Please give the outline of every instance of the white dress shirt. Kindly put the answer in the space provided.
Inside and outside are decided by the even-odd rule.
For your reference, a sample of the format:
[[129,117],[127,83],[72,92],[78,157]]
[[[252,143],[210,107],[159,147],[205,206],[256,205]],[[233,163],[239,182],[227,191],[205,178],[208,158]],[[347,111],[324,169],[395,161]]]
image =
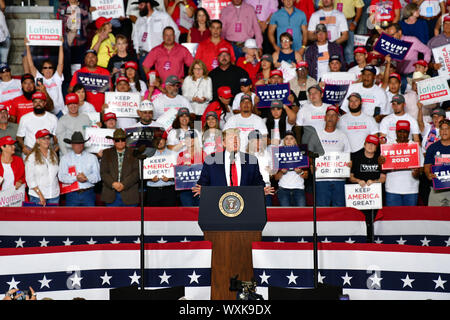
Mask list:
[[[231,170],[230,165],[230,154],[232,154],[228,151],[225,151],[225,160],[224,158],[225,173],[227,181],[227,185],[231,187],[231,183],[230,170]],[[239,187],[241,183],[241,164],[240,153],[236,151],[235,156],[235,162],[237,170],[238,182]]]

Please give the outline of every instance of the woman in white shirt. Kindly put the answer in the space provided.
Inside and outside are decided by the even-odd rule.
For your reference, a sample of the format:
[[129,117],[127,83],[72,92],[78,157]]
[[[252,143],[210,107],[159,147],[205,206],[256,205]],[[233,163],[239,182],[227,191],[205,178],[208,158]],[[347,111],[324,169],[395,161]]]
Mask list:
[[46,129],[41,129],[35,134],[36,142],[31,152],[25,159],[25,170],[26,182],[29,188],[30,203],[31,202],[42,205],[54,204],[58,205],[60,192],[58,178],[57,176],[59,167],[57,155],[51,143],[52,134]]
[[202,116],[207,106],[212,99],[212,81],[210,77],[208,77],[208,71],[206,66],[203,61],[196,59],[191,65],[189,69],[188,76],[184,80],[182,87],[182,92],[184,96],[188,99],[198,119]]
[[202,139],[203,145],[203,151],[208,155],[217,152],[223,152],[222,136],[222,132],[219,127],[219,122],[217,112],[211,111],[206,114],[206,120],[204,125],[202,129],[203,133]]
[[139,65],[135,62],[133,61],[129,61],[125,63],[125,75],[128,79],[131,91],[132,92],[139,92],[141,97],[144,97],[147,90],[147,86],[145,82],[139,79],[138,66]]
[[[294,206],[303,207],[306,205],[305,190],[305,186],[304,182],[308,176],[308,171],[301,168],[287,169],[283,168],[283,169],[278,170],[274,177],[278,181],[278,190],[277,192],[280,205],[285,207],[290,206]],[[294,135],[291,131],[287,131],[283,141],[284,146],[294,146],[298,144]]]
[[169,131],[167,139],[167,148],[172,151],[176,152],[177,155],[186,149],[185,141],[184,140],[186,132],[187,132],[192,128],[192,124],[190,120],[189,111],[187,108],[180,108],[178,111],[177,116],[174,121],[172,125],[172,129]]
[[31,74],[35,77],[37,86],[39,86],[40,79],[42,79],[42,83],[45,87],[49,95],[54,103],[54,108],[51,112],[59,118],[63,115],[62,111],[64,107],[64,99],[62,91],[62,86],[64,79],[63,73],[64,63],[64,53],[62,43],[59,48],[58,63],[56,68],[51,60],[44,60],[42,64],[41,72],[38,71],[34,64],[31,53],[30,48],[27,44],[27,40],[25,38],[26,56],[26,60]]

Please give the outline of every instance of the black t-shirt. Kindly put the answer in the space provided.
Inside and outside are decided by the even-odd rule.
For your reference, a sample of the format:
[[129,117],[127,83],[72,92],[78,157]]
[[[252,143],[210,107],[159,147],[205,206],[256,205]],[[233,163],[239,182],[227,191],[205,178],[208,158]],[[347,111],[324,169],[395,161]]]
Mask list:
[[230,87],[231,91],[234,96],[240,92],[240,78],[249,78],[248,72],[239,67],[234,65],[230,65],[225,71],[218,67],[214,68],[209,74],[210,79],[211,77],[213,88],[213,100],[218,100],[217,89],[222,86],[226,86]]
[[[113,69],[116,68],[120,70],[123,64],[125,64],[125,62],[132,61],[138,63],[137,57],[135,55],[129,54],[125,57],[119,57],[117,54],[113,56],[109,60],[107,68],[112,74]],[[112,80],[115,84],[115,80],[117,76],[117,74],[115,74]]]
[[356,152],[351,153],[351,157],[352,165],[351,172],[354,174],[355,178],[360,179],[366,181],[371,180],[375,180],[379,179],[381,172],[382,174],[381,168],[378,163],[379,152],[375,153],[374,158],[367,158],[364,154],[364,148]]

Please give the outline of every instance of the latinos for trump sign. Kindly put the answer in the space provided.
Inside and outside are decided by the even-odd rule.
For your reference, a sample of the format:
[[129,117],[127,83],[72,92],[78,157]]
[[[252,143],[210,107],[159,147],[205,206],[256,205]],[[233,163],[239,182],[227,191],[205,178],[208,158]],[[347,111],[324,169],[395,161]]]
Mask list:
[[290,90],[289,83],[283,83],[285,84],[265,85],[260,85],[256,86],[256,92],[260,100],[258,106],[259,107],[270,107],[271,101],[276,100],[281,100],[284,104],[289,105],[291,104],[288,98],[290,94]]
[[450,189],[450,164],[445,165],[433,166],[431,168],[432,172],[437,176],[433,180],[433,189],[436,190]]
[[95,7],[97,9],[92,12],[92,20],[96,20],[100,17],[110,18],[117,18],[125,16],[124,5],[123,0],[91,0],[90,3],[91,7]]
[[392,59],[399,60],[403,60],[408,52],[413,43],[404,41],[391,37],[387,34],[383,33],[375,44],[374,49],[376,51],[383,55],[383,56],[390,55]]
[[383,144],[381,144],[381,154],[386,160],[382,167],[383,170],[408,169],[420,167],[419,148],[418,143],[412,143]]
[[433,77],[428,79],[422,80],[417,82],[417,92],[419,100],[422,104],[427,105],[438,103],[448,100],[449,94],[450,92],[447,80],[448,77],[440,76],[438,77]]
[[93,73],[89,73],[77,72],[77,82],[83,84],[83,87],[84,85],[86,91],[96,93],[103,93],[109,90],[110,86],[110,76],[97,74]]
[[140,94],[136,92],[105,92],[105,104],[109,105],[105,112],[110,112],[114,113],[118,117],[126,117],[135,118],[139,117],[137,111],[140,105]]
[[26,37],[28,41],[28,45],[33,46],[58,46],[62,45],[61,38],[62,40],[62,20],[27,19],[26,20]]
[[309,162],[307,154],[307,145],[301,145],[299,146],[281,146],[279,147],[273,146],[271,150],[272,151],[273,167],[275,169],[284,169],[305,168],[309,167]]
[[346,184],[345,187],[346,207],[352,207],[360,210],[381,209],[382,207],[382,192],[381,183],[374,183],[369,186],[362,187],[358,184]]
[[86,127],[85,132],[86,139],[90,139],[85,143],[86,151],[92,153],[97,153],[103,150],[111,147],[114,145],[114,141],[105,137],[109,136],[113,136],[115,130],[113,129]]
[[438,70],[439,76],[442,76],[449,80],[450,76],[450,44],[449,44],[442,46],[432,49],[433,54],[435,62],[441,64],[441,68]]
[[185,165],[175,166],[175,190],[186,190],[190,189],[196,185],[200,177],[202,170],[203,164],[194,164],[190,165]]
[[317,158],[316,163],[316,178],[345,178],[350,177],[350,153],[329,152],[324,155]]
[[165,155],[163,156],[155,155],[152,157],[144,159],[144,170],[143,179],[151,179],[155,177],[161,178],[164,176],[168,178],[174,178],[174,167],[176,164],[176,153],[171,155]]

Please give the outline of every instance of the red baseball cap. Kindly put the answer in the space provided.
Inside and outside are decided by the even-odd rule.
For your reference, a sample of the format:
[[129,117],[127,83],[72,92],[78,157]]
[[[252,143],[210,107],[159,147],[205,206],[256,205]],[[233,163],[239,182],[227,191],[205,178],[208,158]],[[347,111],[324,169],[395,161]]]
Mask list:
[[274,76],[275,75],[282,77],[283,77],[283,74],[281,70],[275,69],[270,72],[270,77]]
[[372,135],[370,134],[366,137],[365,142],[370,143],[377,145],[379,144],[379,139],[376,135]]
[[400,74],[396,73],[391,73],[389,76],[389,78],[394,78],[399,79],[397,80],[401,82],[401,78]]
[[359,53],[367,54],[368,53],[366,49],[363,47],[358,47],[354,49],[354,54]]
[[296,68],[298,69],[301,68],[308,68],[309,66],[307,62],[305,61],[300,61],[296,64]]
[[71,104],[78,104],[79,102],[79,98],[77,94],[75,93],[70,93],[66,95],[65,102],[66,105]]
[[37,99],[46,100],[46,96],[43,92],[37,91],[32,95],[32,99],[31,100]]
[[50,136],[54,136],[46,129],[40,129],[42,130],[38,130],[35,135],[35,138],[38,139],[49,135]]
[[0,139],[0,146],[8,145],[12,145],[17,142],[15,141],[17,140],[12,139],[12,137],[10,136],[5,136],[1,138]]
[[[444,17],[443,22],[450,22],[450,15],[448,15]],[[449,1],[447,1],[447,5],[449,5]]]
[[409,132],[410,130],[410,122],[406,120],[398,120],[396,124],[396,131],[405,130]]
[[418,60],[415,64],[414,62],[414,66],[418,64],[422,66],[427,67],[428,65],[428,63],[424,60]]
[[221,97],[228,99],[233,97],[232,91],[231,93],[231,88],[227,86],[223,86],[218,88],[218,96]]
[[327,108],[326,112],[327,114],[329,110],[330,112],[330,110],[335,112],[339,115],[340,115],[339,111],[339,107],[332,105],[328,107]]
[[125,69],[129,68],[133,68],[134,70],[138,70],[138,64],[134,61],[129,61],[125,63]]
[[219,55],[225,52],[231,55],[231,53],[228,47],[221,47],[220,49],[219,47],[218,54],[216,55],[220,56]]
[[99,17],[95,22],[95,25],[97,29],[101,28],[105,23],[109,23],[112,19],[112,18]]
[[111,113],[107,113],[103,115],[103,122],[105,122],[111,119],[113,119],[117,120],[117,118],[115,114],[116,113],[109,112]]
[[116,83],[116,84],[120,82],[121,81],[127,81],[125,82],[129,83],[129,81],[127,77],[125,76],[119,76],[118,78],[117,76]]

